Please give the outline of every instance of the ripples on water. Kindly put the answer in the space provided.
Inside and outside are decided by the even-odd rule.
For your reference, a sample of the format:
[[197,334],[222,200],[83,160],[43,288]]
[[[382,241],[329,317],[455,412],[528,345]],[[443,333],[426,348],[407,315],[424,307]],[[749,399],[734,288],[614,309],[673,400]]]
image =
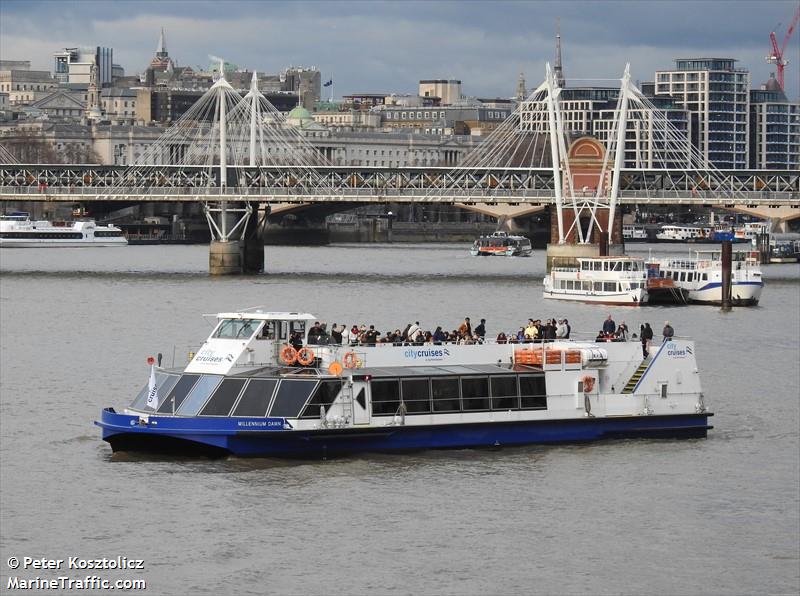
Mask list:
[[[722,312],[713,307],[610,308],[542,301],[540,284],[546,268],[541,250],[529,259],[471,258],[464,245],[349,245],[313,248],[268,247],[266,275],[219,279],[207,276],[207,246],[56,250],[3,250],[0,254],[0,537],[0,567],[9,556],[124,556],[146,559],[147,594],[379,593],[384,594],[625,593],[689,594],[797,593],[800,587],[798,359],[800,266],[776,264],[765,268],[766,287],[760,307]],[[212,461],[111,453],[91,423],[104,405],[125,406],[146,379],[145,356],[158,352],[180,361],[211,329],[198,315],[258,305],[275,310],[306,310],[331,323],[373,323],[384,331],[419,319],[424,327],[454,327],[465,317],[486,318],[489,334],[515,329],[529,317],[568,317],[574,329],[594,333],[608,312],[634,330],[646,319],[657,329],[669,318],[679,334],[694,335],[706,399],[716,414],[708,440],[670,441],[618,441],[586,445],[421,452],[407,455],[360,455],[324,462],[232,458]],[[633,246],[633,254],[689,252],[678,246]]]

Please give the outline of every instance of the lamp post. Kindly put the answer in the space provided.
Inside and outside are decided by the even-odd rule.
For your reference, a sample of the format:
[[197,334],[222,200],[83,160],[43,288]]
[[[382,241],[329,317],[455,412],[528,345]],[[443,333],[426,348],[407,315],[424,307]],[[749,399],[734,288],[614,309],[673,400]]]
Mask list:
[[387,241],[392,244],[392,231],[393,215],[392,211],[387,211]]

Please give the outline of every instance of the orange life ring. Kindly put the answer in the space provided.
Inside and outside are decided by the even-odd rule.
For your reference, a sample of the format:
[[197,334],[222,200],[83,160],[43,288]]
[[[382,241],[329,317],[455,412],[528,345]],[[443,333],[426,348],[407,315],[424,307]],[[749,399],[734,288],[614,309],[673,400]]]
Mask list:
[[280,360],[284,363],[288,365],[292,365],[297,361],[298,353],[294,347],[290,345],[286,345],[281,349],[280,356]]
[[345,354],[343,358],[343,363],[344,367],[349,369],[356,368],[357,364],[358,364],[358,360],[357,356],[355,352],[350,351]]
[[588,375],[581,378],[583,385],[583,393],[589,393],[593,390],[595,379]]
[[307,347],[302,347],[297,354],[297,363],[303,366],[307,366],[313,363],[315,359],[315,354],[311,349]]
[[343,371],[342,365],[339,362],[335,361],[329,365],[328,370],[329,373],[336,376],[340,376]]

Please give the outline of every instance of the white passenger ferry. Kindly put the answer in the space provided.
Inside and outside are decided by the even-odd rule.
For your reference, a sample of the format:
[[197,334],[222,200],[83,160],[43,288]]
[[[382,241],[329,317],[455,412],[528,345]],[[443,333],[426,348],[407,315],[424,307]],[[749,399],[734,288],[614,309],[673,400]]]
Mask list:
[[577,259],[578,267],[553,267],[550,273],[544,279],[544,298],[579,301],[615,305],[640,305],[648,302],[647,275],[643,259],[625,256],[608,256],[606,257],[582,257]]
[[76,247],[97,246],[101,247],[120,246],[127,246],[127,241],[121,229],[114,226],[98,226],[94,221],[52,222],[46,220],[32,221],[26,212],[0,216],[0,247]]
[[[672,258],[654,259],[649,262],[658,265],[658,275],[663,278],[671,278],[676,286],[688,292],[688,299],[690,303],[720,304],[722,299],[722,272],[721,251],[695,251],[693,258]],[[734,251],[732,257],[731,288],[731,298],[734,305],[742,306],[757,305],[764,286],[758,252],[748,251]]]
[[343,452],[477,447],[595,440],[625,437],[706,437],[710,413],[705,405],[692,341],[678,337],[653,349],[643,361],[639,342],[556,341],[544,344],[491,343],[467,345],[308,345],[309,330],[316,317],[306,313],[246,311],[217,314],[217,325],[185,369],[165,370],[152,365],[149,381],[126,409],[105,408],[97,424],[114,451],[139,450],[221,455],[322,457]]
[[625,242],[648,242],[648,236],[646,228],[642,225],[628,224],[624,224],[622,230],[622,234]]
[[710,241],[712,230],[708,227],[671,225],[663,225],[656,235],[657,240],[664,242],[705,242]]
[[470,250],[471,256],[489,256],[493,255],[502,256],[530,256],[532,252],[532,246],[530,240],[523,236],[508,235],[504,232],[496,232],[487,236],[482,236],[474,242]]

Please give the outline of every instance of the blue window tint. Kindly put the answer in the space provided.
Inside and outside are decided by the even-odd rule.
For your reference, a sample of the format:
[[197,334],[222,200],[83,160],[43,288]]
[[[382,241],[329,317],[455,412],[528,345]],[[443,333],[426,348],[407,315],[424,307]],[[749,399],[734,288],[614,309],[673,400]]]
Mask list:
[[177,410],[175,414],[187,416],[193,416],[197,414],[201,407],[206,401],[213,390],[214,390],[223,378],[218,375],[203,375],[200,379],[194,386],[192,390]]
[[[163,403],[163,401],[170,392],[181,375],[169,374],[161,372],[156,372],[155,374],[158,391],[159,402]],[[149,391],[149,380],[148,380],[131,405],[131,409],[144,410],[146,407],[146,402]]]

